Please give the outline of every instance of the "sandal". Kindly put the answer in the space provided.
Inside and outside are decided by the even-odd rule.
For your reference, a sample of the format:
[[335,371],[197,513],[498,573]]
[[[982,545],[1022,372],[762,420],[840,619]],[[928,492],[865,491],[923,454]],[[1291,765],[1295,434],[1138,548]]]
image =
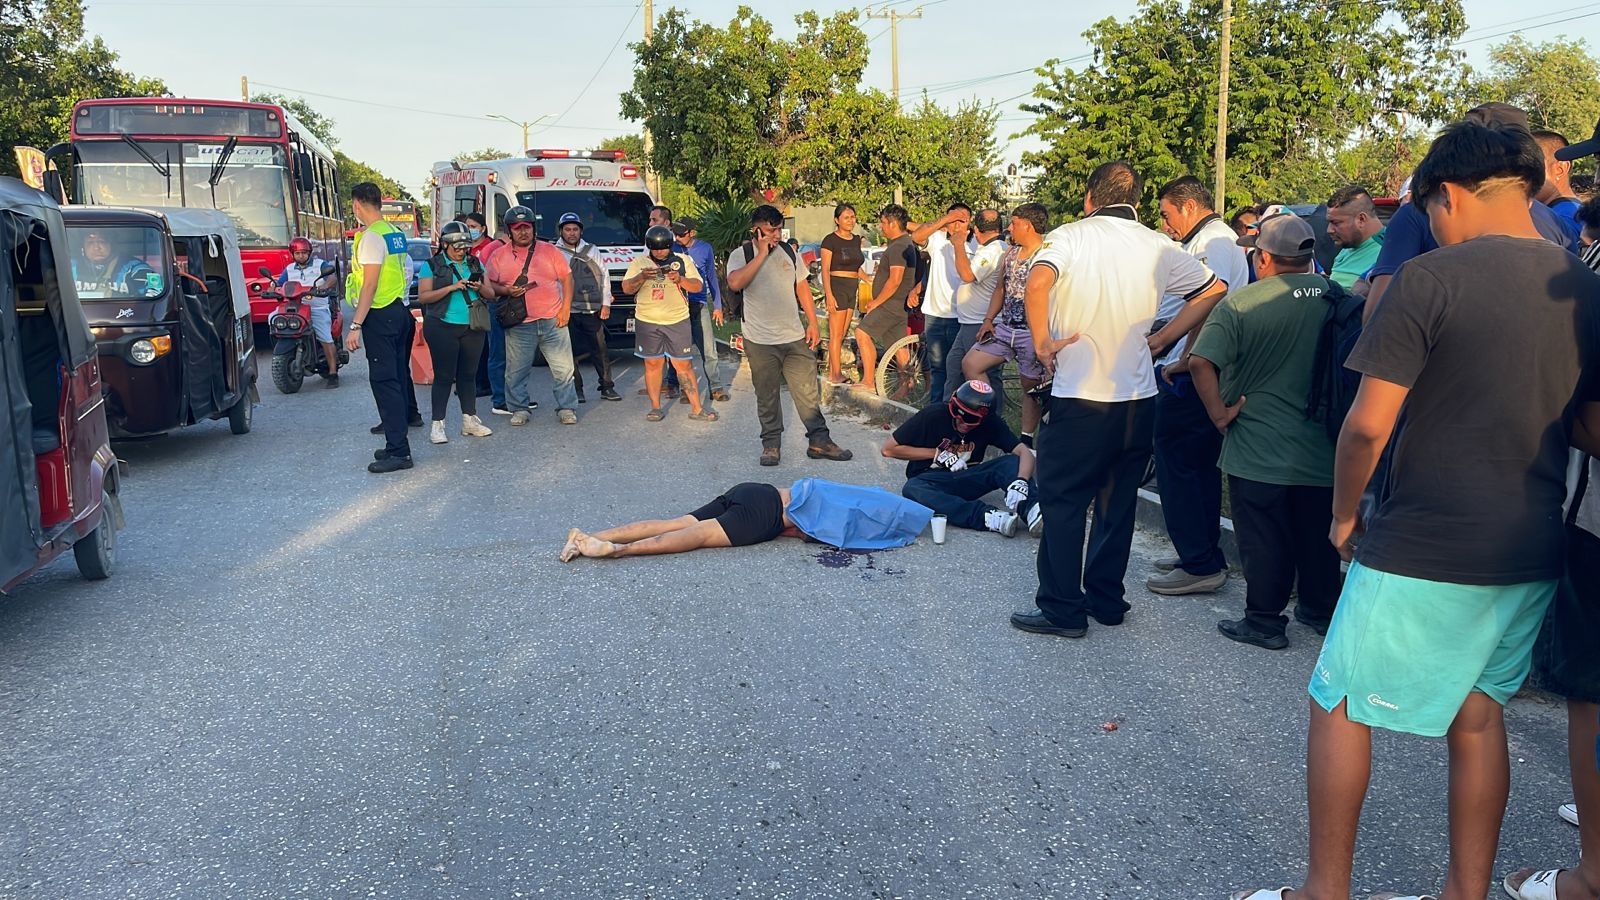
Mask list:
[[662,421],[666,416],[665,411],[660,407],[650,409],[646,416],[647,421],[656,422]]
[[692,421],[698,421],[713,422],[718,421],[719,415],[712,410],[703,408],[701,412],[697,413],[692,413],[687,417]]
[[1530,870],[1524,869],[1508,875],[1502,881],[1502,887],[1505,893],[1514,900],[1557,900],[1556,885],[1561,870],[1555,869],[1531,872],[1515,888],[1512,883],[1512,879]]
[[1230,895],[1230,900],[1283,900],[1284,895],[1292,888],[1285,887],[1275,890],[1261,889],[1253,891],[1236,891]]

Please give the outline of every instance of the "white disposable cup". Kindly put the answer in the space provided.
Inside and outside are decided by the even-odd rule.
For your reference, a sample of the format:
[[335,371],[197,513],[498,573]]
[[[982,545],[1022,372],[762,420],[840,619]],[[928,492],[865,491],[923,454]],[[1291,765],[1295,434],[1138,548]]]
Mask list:
[[947,517],[943,515],[936,515],[931,518],[930,524],[933,542],[940,545],[944,544],[946,539]]

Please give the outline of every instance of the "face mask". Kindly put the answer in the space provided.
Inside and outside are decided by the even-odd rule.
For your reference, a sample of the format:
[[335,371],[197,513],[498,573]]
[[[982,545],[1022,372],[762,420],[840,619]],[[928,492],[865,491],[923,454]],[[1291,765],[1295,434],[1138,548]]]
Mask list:
[[475,241],[481,239],[483,233],[482,229],[476,228],[469,228],[468,231],[469,236]]

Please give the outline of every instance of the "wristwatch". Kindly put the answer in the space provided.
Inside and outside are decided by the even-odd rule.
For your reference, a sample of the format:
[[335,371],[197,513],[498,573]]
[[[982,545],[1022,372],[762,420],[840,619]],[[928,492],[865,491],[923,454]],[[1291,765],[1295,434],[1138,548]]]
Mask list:
[[360,331],[363,327],[362,323],[358,322],[353,322],[351,326],[351,331]]

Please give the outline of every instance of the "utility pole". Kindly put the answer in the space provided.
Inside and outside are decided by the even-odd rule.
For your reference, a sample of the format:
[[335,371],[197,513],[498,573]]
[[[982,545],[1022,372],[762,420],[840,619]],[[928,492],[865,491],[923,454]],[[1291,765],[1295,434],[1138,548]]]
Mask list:
[[1228,117],[1232,16],[1233,5],[1232,0],[1222,0],[1222,15],[1220,41],[1220,59],[1217,132],[1214,153],[1215,185],[1214,196],[1219,208],[1226,208],[1225,194],[1226,176]]
[[[653,140],[647,120],[642,129],[642,142],[645,159],[641,162],[645,165],[647,175],[646,186],[657,203],[661,202],[660,187],[660,180],[651,158],[653,147]],[[643,0],[644,40],[647,45],[653,40],[654,25],[653,0]]]
[[240,80],[241,86],[241,100],[247,102],[250,100],[248,77],[242,75]]
[[[867,19],[888,19],[891,38],[892,95],[898,111],[900,100],[898,30],[899,23],[904,20],[919,20],[923,18],[923,7],[919,5],[913,12],[903,14],[894,9],[880,10],[867,9],[864,14]],[[903,189],[897,185],[895,189],[894,198],[896,204],[903,204]]]

